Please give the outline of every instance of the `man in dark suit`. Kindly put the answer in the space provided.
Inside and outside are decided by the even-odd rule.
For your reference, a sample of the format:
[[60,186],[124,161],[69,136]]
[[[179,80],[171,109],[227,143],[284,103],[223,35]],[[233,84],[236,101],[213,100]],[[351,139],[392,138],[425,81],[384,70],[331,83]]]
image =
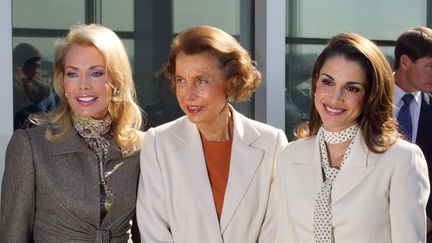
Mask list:
[[[432,71],[432,29],[424,27],[417,27],[409,30],[401,34],[396,41],[395,50],[395,61],[394,65],[395,71],[394,76],[396,85],[394,117],[399,119],[401,130],[406,129],[405,134],[406,139],[418,145],[422,150],[428,163],[430,182],[432,174]],[[428,217],[427,220],[428,238],[428,242],[432,242],[432,204],[430,196],[426,209]],[[408,127],[402,120],[402,115],[405,111],[408,116]],[[406,96],[411,96],[406,100]],[[403,106],[407,102],[406,107]]]

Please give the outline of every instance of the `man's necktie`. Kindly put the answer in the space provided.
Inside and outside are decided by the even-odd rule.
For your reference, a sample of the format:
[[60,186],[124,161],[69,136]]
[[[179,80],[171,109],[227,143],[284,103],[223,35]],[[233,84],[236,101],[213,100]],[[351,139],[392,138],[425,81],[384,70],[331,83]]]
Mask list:
[[412,136],[412,122],[410,112],[410,104],[412,99],[414,98],[412,94],[408,93],[402,97],[402,99],[404,103],[401,108],[398,115],[397,119],[399,124],[399,131],[406,136],[406,139],[411,142]]

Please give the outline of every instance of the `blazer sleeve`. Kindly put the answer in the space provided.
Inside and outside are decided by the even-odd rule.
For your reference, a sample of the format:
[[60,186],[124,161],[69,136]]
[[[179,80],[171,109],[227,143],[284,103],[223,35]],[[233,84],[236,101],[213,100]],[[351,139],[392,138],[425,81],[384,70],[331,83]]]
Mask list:
[[172,243],[173,241],[170,231],[165,206],[164,184],[162,178],[162,172],[158,160],[155,142],[154,130],[150,129],[145,136],[140,156],[140,174],[137,199],[136,214],[141,237],[141,241],[145,243],[149,242],[154,243]]
[[278,130],[277,136],[276,138],[277,142],[272,156],[273,160],[272,162],[273,166],[270,188],[269,198],[264,221],[261,230],[258,241],[260,243],[272,243],[276,242],[277,224],[277,186],[275,172],[276,166],[276,162],[282,150],[287,144],[288,142],[286,137],[282,130]]
[[427,164],[422,152],[417,146],[413,146],[411,151],[406,151],[411,154],[411,161],[394,161],[400,164],[397,168],[391,182],[390,197],[390,217],[392,240],[393,243],[419,242],[426,242],[426,215],[425,208],[429,196],[430,188],[428,174]]
[[1,204],[0,227],[0,242],[6,242],[10,243],[17,242],[31,242],[35,215],[35,171],[32,148],[27,132],[23,130],[16,130],[13,135],[7,147],[5,161],[5,169],[2,183]]

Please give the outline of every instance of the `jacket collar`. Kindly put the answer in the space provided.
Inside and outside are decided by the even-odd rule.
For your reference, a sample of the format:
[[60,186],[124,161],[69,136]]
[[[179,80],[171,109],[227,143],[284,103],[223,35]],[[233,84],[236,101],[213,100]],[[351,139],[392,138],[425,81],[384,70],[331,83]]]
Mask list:
[[[333,204],[337,202],[356,187],[372,170],[377,161],[377,156],[369,151],[364,141],[364,137],[362,135],[360,130],[354,139],[354,144],[351,151],[333,184],[331,197]],[[294,163],[298,164],[309,165],[313,167],[313,174],[316,193],[320,191],[323,181],[323,174],[321,164],[321,159],[319,145],[319,136],[313,136],[308,143],[306,141],[305,147],[311,147],[311,151],[307,153],[305,158],[299,159]]]
[[262,161],[267,145],[265,139],[259,139],[260,133],[245,117],[231,108],[234,118],[233,146],[231,154],[229,177],[225,194],[223,208],[220,222],[222,234],[226,230],[242,201],[250,185],[253,180],[257,170]]
[[428,93],[422,93],[422,99],[423,103],[427,105],[427,106],[431,106],[431,104],[432,94]]
[[220,228],[222,234],[230,223],[246,192],[252,180],[264,154],[265,141],[259,139],[260,134],[256,128],[242,115],[230,107],[233,115],[234,127],[229,176],[225,193],[222,213],[219,226],[211,188],[209,180],[199,132],[197,126],[189,121],[187,117],[180,118],[179,123],[176,124],[174,135],[175,140],[174,144],[173,152],[178,154],[177,156],[183,157],[187,156],[188,159],[183,159],[183,167],[188,174],[189,181],[195,193],[196,200],[199,201],[204,210],[211,214],[209,218]]
[[332,192],[332,203],[336,203],[342,198],[350,192],[366,178],[368,174],[372,171],[377,161],[376,155],[372,154],[369,150],[360,131],[355,138],[354,144],[351,152],[348,156],[335,181],[333,185]]
[[[80,138],[75,129],[72,126],[65,138],[59,141],[53,143],[54,149],[53,148],[54,153],[58,155],[74,153],[91,153],[94,157],[94,153],[90,150],[85,142]],[[121,151],[116,145],[114,139],[112,139],[108,152],[106,161],[113,159],[122,157]]]

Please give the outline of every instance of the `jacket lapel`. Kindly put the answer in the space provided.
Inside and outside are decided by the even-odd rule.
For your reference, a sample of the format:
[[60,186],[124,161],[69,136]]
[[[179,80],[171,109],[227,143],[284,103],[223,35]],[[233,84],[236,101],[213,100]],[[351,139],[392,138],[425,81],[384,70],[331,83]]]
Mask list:
[[319,140],[319,136],[315,136],[312,140],[311,142],[313,143],[311,147],[311,151],[308,154],[310,155],[309,159],[305,159],[300,161],[305,161],[305,163],[310,163],[310,164],[313,168],[313,174],[315,189],[314,195],[316,196],[321,189],[322,185],[324,181],[323,172],[321,162],[321,156]]
[[303,173],[299,173],[294,176],[302,177],[299,181],[303,181],[305,177],[310,179],[312,182],[310,189],[314,189],[311,192],[314,198],[315,198],[318,193],[321,189],[323,182],[324,178],[323,177],[323,173],[321,163],[321,157],[319,141],[319,136],[314,136],[310,138],[306,138],[308,139],[303,142],[306,142],[305,149],[294,155],[290,158],[293,164],[300,167],[298,168],[305,172]]
[[189,121],[187,117],[185,117],[178,125],[172,138],[177,141],[171,141],[177,144],[173,151],[175,158],[179,158],[182,163],[181,167],[185,170],[188,176],[188,180],[191,188],[192,188],[195,195],[195,199],[201,206],[203,211],[208,214],[208,220],[214,225],[213,229],[217,229],[218,235],[220,235],[218,220],[208,175],[200,136],[198,129],[194,124]]
[[61,155],[61,154],[80,153],[84,153],[93,154],[82,139],[79,136],[74,128],[72,127],[69,132],[67,136],[63,139],[57,142],[53,143],[55,153]]
[[432,162],[432,154],[430,150],[431,143],[432,133],[432,125],[431,127],[432,119],[432,106],[431,101],[432,95],[430,94],[422,93],[422,102],[420,111],[416,141],[416,143],[422,150],[428,162]]
[[[91,154],[89,155],[96,157],[92,151],[88,147],[84,140],[79,137],[74,128],[71,129],[65,139],[59,141],[55,143],[53,143],[56,148],[55,150],[57,155],[58,154],[81,153]],[[106,161],[114,159],[121,158],[122,156],[121,151],[115,143],[114,138],[110,143],[110,147],[108,150]]]
[[332,204],[336,203],[342,198],[350,192],[371,172],[374,167],[376,160],[370,153],[364,141],[363,137],[360,132],[356,136],[351,153],[348,157],[340,171],[333,185],[331,196],[332,198]]
[[232,149],[230,164],[229,175],[225,194],[220,224],[222,233],[224,232],[232,219],[250,185],[263,158],[264,154],[265,142],[259,139],[259,132],[241,115],[232,109],[234,117],[234,127]]

